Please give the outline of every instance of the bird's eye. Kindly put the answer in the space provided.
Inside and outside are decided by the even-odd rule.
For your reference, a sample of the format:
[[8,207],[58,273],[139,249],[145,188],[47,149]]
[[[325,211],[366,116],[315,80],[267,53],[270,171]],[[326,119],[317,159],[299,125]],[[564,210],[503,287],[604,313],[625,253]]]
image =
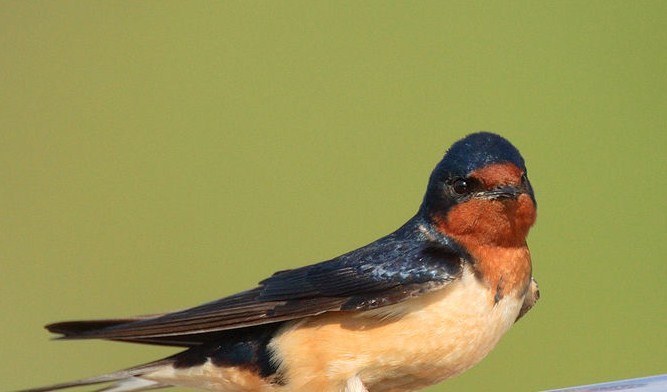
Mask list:
[[460,195],[462,195],[468,192],[470,187],[470,185],[468,181],[462,178],[459,178],[454,181],[451,186],[454,192]]

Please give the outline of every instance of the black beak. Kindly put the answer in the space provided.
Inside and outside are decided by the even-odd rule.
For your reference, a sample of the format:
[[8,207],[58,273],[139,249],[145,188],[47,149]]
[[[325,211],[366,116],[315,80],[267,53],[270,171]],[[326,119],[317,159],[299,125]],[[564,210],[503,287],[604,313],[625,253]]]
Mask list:
[[528,193],[527,189],[522,186],[521,187],[511,186],[502,186],[492,190],[480,192],[474,195],[479,198],[492,200],[499,199],[515,199],[519,197],[523,193]]

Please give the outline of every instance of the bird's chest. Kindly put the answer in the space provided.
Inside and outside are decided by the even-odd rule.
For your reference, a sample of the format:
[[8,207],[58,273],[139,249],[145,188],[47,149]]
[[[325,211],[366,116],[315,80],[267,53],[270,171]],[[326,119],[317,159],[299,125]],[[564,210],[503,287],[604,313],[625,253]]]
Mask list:
[[462,372],[483,359],[514,322],[520,310],[523,296],[509,295],[496,302],[493,292],[467,269],[461,278],[444,289],[407,301],[356,317],[339,314],[316,318],[301,324],[277,338],[275,348],[282,360],[290,386],[295,390],[340,390],[339,385],[351,377],[358,376],[369,391],[403,391],[417,389],[440,381]]
[[371,391],[412,390],[430,385],[459,374],[481,361],[494,347],[515,321],[520,310],[524,296],[507,296],[497,301],[492,290],[482,284],[471,274],[467,274],[456,284],[442,292],[433,293],[431,298],[423,298],[425,303],[422,308],[412,312],[396,323],[391,337],[384,342],[396,342],[394,347],[384,350],[377,361],[359,374]]

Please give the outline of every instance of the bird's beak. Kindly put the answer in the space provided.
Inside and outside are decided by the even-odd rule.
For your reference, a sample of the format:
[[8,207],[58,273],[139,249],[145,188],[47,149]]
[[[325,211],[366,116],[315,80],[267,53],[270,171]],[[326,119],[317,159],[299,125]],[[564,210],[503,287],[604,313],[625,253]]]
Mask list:
[[476,198],[491,200],[502,199],[515,199],[519,197],[522,193],[528,193],[528,190],[523,186],[514,186],[506,185],[491,190],[480,192],[475,195]]

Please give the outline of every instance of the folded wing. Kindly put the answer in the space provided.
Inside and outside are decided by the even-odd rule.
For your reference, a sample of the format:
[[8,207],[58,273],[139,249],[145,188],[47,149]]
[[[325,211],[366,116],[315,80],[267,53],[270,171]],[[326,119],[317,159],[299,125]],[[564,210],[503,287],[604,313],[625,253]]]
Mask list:
[[283,322],[335,311],[364,311],[396,303],[441,288],[461,274],[461,255],[452,247],[424,236],[418,231],[404,228],[366,246],[331,260],[296,269],[279,272],[261,282],[256,288],[185,310],[160,315],[111,320],[73,321],[56,323],[46,326],[50,331],[62,334],[64,339],[103,339],[176,346],[192,346],[215,339],[220,332],[266,324]]

